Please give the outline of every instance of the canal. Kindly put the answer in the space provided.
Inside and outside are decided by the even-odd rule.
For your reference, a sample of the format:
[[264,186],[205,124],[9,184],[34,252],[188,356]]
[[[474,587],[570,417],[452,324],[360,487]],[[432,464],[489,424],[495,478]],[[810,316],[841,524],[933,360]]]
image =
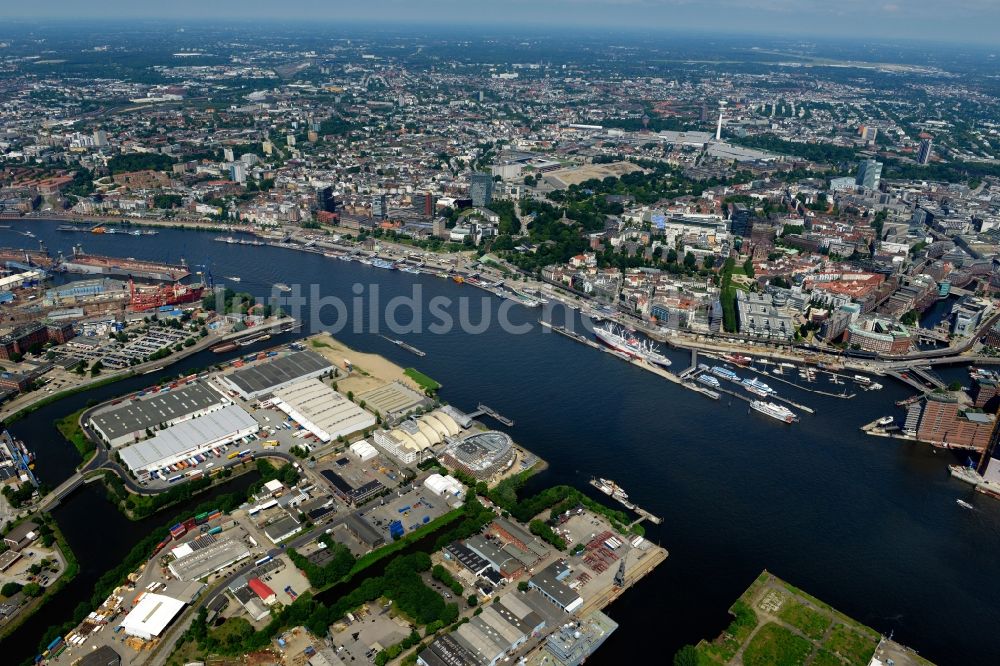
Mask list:
[[[748,410],[744,401],[713,401],[537,326],[538,311],[517,306],[509,313],[513,324],[532,324],[527,334],[508,334],[496,321],[499,300],[474,288],[433,277],[387,271],[279,248],[216,243],[211,232],[163,230],[156,237],[98,236],[58,233],[54,222],[14,222],[14,231],[30,227],[53,252],[81,241],[88,252],[203,265],[215,276],[240,276],[237,288],[265,297],[276,282],[317,286],[320,296],[335,295],[350,304],[356,285],[368,296],[376,285],[383,303],[396,296],[467,298],[465,316],[480,332],[451,331],[400,336],[427,353],[418,358],[372,332],[370,324],[337,332],[337,337],[358,350],[381,354],[404,366],[413,366],[444,384],[440,395],[460,409],[471,410],[481,401],[517,422],[509,434],[551,464],[529,484],[532,489],[563,482],[597,495],[585,482],[594,475],[616,480],[641,507],[664,518],[661,526],[648,526],[648,536],[671,552],[666,562],[607,609],[622,626],[588,663],[616,664],[637,645],[655,644],[666,660],[681,645],[717,635],[728,622],[726,610],[764,568],[941,663],[993,662],[996,650],[991,630],[1000,622],[1000,580],[992,576],[996,552],[1000,552],[1000,505],[948,476],[947,465],[961,458],[911,443],[865,436],[859,427],[885,414],[904,415],[892,404],[909,392],[888,380],[883,391],[861,392],[851,400],[812,394],[774,382],[780,393],[817,411],[790,427]],[[42,409],[11,426],[38,454],[38,473],[54,487],[79,461],[72,447],[54,433],[51,421],[88,403],[152,383],[152,375],[78,395]],[[60,525],[85,518],[123,531],[122,548],[142,537],[142,524],[121,523],[114,507],[100,499],[101,489],[88,487],[70,498],[56,513]],[[79,555],[85,566],[97,571],[124,551],[104,549],[101,538]],[[172,374],[219,360],[205,353],[163,371]],[[75,602],[49,608],[45,621],[64,622]],[[0,229],[0,245],[21,246],[22,236]],[[667,351],[678,371],[688,366],[688,353]],[[819,388],[838,393],[846,387],[820,379]],[[27,628],[13,640],[35,644]],[[975,505],[971,512],[955,504],[960,497]]]

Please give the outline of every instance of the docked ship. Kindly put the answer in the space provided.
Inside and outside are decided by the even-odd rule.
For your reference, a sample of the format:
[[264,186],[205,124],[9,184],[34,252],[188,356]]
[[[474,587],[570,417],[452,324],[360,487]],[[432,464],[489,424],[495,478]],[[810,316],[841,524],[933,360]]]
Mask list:
[[762,397],[766,397],[775,392],[771,387],[755,378],[748,378],[741,382],[745,389],[753,393]]
[[0,266],[4,266],[10,268],[20,268],[29,269],[37,267],[44,268],[49,268],[53,266],[54,260],[43,250],[29,250],[5,247],[0,249]]
[[710,372],[720,378],[735,382],[739,382],[743,379],[730,369],[719,366],[713,366],[710,370]]
[[140,312],[169,305],[178,305],[196,302],[202,297],[204,290],[204,285],[189,285],[177,283],[144,289],[136,287],[134,281],[129,280],[130,296],[129,311]]
[[597,485],[598,488],[607,495],[614,497],[621,500],[628,500],[628,494],[619,486],[615,482],[611,480],[600,478]]
[[185,264],[175,265],[139,260],[132,258],[121,258],[87,254],[83,252],[82,247],[77,246],[73,248],[73,254],[71,258],[60,258],[60,265],[63,270],[71,273],[124,276],[135,278],[153,280],[163,282],[177,282],[189,276],[190,272]]
[[727,354],[722,356],[722,359],[740,366],[748,366],[752,362],[752,358],[744,355],[736,354]]
[[396,264],[392,262],[382,259],[376,258],[371,260],[371,265],[374,267],[383,269],[388,270],[396,270]]
[[798,420],[798,417],[790,409],[772,402],[767,402],[755,400],[750,403],[752,409],[766,415],[789,424]]
[[641,341],[626,330],[609,323],[603,326],[595,327],[594,332],[598,339],[613,349],[633,358],[637,358],[658,366],[667,367],[671,365],[671,361],[667,358],[651,343],[647,341]]
[[719,388],[720,384],[719,380],[713,376],[703,374],[698,376],[697,381],[707,386],[714,388]]
[[212,347],[211,351],[215,353],[223,353],[237,349],[238,345],[232,342],[227,343],[223,343]]

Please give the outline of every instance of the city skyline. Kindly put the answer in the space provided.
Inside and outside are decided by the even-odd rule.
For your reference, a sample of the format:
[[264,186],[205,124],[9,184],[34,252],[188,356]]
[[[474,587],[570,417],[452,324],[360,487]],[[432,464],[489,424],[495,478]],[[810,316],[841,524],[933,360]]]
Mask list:
[[102,0],[83,6],[70,0],[55,0],[39,5],[20,4],[0,7],[0,18],[48,20],[56,19],[214,21],[302,21],[338,23],[380,22],[386,25],[461,26],[637,30],[658,32],[699,31],[733,34],[873,39],[900,40],[930,40],[957,44],[976,43],[991,46],[995,40],[992,27],[1000,23],[1000,5],[984,0],[959,0],[946,6],[927,0],[890,0],[874,3],[851,0],[831,4],[812,0],[793,2],[789,0],[711,0],[702,4],[684,0],[546,0],[534,3],[517,0],[511,3],[465,3],[454,0],[434,0],[416,5],[395,0],[374,0],[361,6],[342,6],[310,0],[290,0],[279,5],[267,0],[240,2],[225,0],[209,3],[180,0],[169,5],[146,6],[120,0]]

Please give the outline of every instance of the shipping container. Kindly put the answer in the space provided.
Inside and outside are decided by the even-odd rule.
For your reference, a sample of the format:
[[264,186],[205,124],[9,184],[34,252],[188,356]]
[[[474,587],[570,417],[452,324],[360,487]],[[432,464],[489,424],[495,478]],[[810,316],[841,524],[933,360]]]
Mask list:
[[217,526],[208,530],[208,534],[214,535],[217,534],[221,533],[223,531],[221,526]]
[[174,483],[181,480],[184,476],[179,474],[168,479],[168,483]]

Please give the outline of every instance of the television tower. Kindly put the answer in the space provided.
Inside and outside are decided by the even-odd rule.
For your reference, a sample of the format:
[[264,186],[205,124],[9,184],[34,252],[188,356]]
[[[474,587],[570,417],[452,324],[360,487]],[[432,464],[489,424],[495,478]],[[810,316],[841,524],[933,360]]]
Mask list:
[[721,135],[723,123],[723,117],[724,111],[725,101],[720,101],[720,110],[715,139],[716,142],[721,142]]

